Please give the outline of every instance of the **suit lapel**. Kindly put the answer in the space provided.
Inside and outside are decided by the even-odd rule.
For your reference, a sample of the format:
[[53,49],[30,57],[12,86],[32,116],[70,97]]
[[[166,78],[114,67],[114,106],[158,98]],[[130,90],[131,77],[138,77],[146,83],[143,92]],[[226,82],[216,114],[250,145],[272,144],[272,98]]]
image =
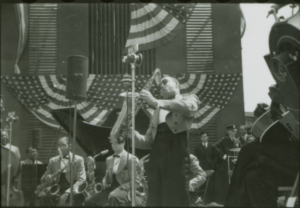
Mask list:
[[206,147],[204,147],[202,142],[201,141],[200,147],[200,151],[201,151],[203,155],[205,155],[205,151],[204,148]]
[[[69,164],[67,168],[66,169],[66,176],[68,172],[69,174],[70,170],[70,167],[71,163],[73,160],[73,154],[71,153],[69,153]],[[75,170],[76,165],[75,167],[76,160],[76,158],[75,156],[74,161],[73,167]]]
[[119,174],[122,169],[123,169],[127,162],[127,158],[128,154],[124,149],[124,151],[120,157],[120,161],[116,175],[117,174]]
[[53,169],[55,169],[54,172],[57,172],[60,168],[61,170],[61,157],[59,157],[61,156],[57,157],[55,164],[56,167]]

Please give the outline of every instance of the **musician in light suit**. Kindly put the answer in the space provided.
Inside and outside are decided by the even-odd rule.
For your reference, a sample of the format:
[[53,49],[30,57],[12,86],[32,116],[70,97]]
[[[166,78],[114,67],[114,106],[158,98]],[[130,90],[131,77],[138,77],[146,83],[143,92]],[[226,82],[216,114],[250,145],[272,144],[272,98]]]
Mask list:
[[[50,159],[48,164],[47,169],[41,179],[42,183],[46,182],[51,183],[56,183],[60,185],[60,192],[54,195],[47,193],[41,196],[40,201],[42,206],[62,206],[69,201],[70,195],[71,174],[70,169],[70,165],[73,158],[73,154],[70,150],[72,145],[69,145],[69,137],[63,137],[58,139],[58,148],[61,154]],[[74,189],[80,185],[80,184],[86,180],[86,176],[84,164],[84,159],[76,154],[74,159],[73,169]],[[79,194],[74,195],[74,205],[80,205],[83,201],[83,196]],[[63,169],[60,174],[59,173],[56,178],[52,175],[56,173]]]
[[[161,94],[164,100],[158,100],[154,98],[150,92],[146,90],[142,90],[140,94],[140,98],[156,108],[150,122],[149,128],[144,136],[135,131],[135,144],[137,148],[144,149],[151,149],[147,171],[148,191],[147,206],[189,206],[189,173],[190,159],[187,140],[187,132],[191,127],[194,116],[198,109],[197,101],[199,101],[197,96],[192,94],[184,97],[180,94],[180,84],[177,79],[170,77],[164,77],[161,81]],[[131,138],[131,132],[128,136]]]
[[[102,181],[102,185],[105,190],[90,197],[86,198],[84,205],[87,206],[102,206],[106,205],[111,206],[129,206],[130,202],[128,198],[128,193],[131,189],[132,160],[135,160],[135,165],[137,166],[139,165],[139,161],[136,157],[124,150],[125,140],[121,142],[115,139],[110,139],[111,144],[113,149],[115,153],[111,156],[106,159],[106,168],[107,166],[106,174]],[[140,176],[136,172],[135,184],[135,188],[139,187]]]

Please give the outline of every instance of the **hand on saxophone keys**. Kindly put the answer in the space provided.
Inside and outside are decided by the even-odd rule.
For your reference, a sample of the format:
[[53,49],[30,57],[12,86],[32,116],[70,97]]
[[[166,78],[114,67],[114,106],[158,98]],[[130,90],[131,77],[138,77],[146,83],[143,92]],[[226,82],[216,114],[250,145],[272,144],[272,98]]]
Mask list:
[[104,190],[110,188],[111,186],[111,184],[108,184],[104,182],[102,183],[103,187]]
[[140,93],[139,98],[143,100],[148,104],[152,106],[156,106],[157,102],[157,101],[153,96],[150,91],[146,90],[143,89]]
[[53,178],[52,175],[48,174],[50,175],[45,176],[45,180],[47,184],[51,184],[53,182]]

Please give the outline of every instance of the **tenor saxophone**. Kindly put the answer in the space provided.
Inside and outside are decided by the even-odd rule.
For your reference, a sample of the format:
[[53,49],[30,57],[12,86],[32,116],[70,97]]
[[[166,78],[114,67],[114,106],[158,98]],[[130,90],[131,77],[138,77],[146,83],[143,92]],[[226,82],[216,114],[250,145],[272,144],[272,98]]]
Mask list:
[[[45,182],[37,186],[37,188],[35,192],[39,197],[43,192],[48,192],[52,195],[54,195],[58,193],[60,189],[60,186],[58,184],[54,184],[52,185],[47,182]],[[59,174],[65,169],[66,169],[66,167],[62,167],[64,168],[59,169],[56,173],[52,174],[52,178],[54,178]]]
[[[122,109],[114,126],[111,132],[110,136],[117,140],[120,143],[124,141],[127,137],[127,131],[131,124],[132,123],[131,108],[128,108],[126,102],[124,102],[122,108]],[[160,69],[157,68],[153,73],[151,77],[147,82],[143,88],[145,90],[150,90],[153,84],[154,79],[155,80],[160,83],[161,78],[161,74]],[[140,99],[136,98],[135,112],[135,116],[137,114],[140,109],[143,105],[143,101]],[[128,114],[128,119],[127,117]],[[128,109],[128,113],[127,110]]]

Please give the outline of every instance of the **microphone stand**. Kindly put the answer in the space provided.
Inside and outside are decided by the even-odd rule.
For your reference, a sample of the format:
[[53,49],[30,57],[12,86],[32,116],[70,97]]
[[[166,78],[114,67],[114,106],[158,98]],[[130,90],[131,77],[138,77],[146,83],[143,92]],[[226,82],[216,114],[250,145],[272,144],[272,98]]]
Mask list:
[[12,123],[17,121],[18,119],[18,117],[14,115],[15,113],[16,112],[13,112],[9,113],[7,120],[8,121],[10,125],[9,134],[9,145],[8,162],[8,169],[7,186],[7,196],[6,200],[7,200],[6,206],[9,206],[10,190],[11,183],[10,179],[11,171],[11,150],[12,134]]
[[78,101],[74,100],[74,115],[73,132],[73,137],[71,150],[72,154],[72,160],[70,157],[70,172],[71,176],[70,191],[70,206],[72,206],[73,202],[73,198],[74,192],[73,188],[74,184],[73,180],[74,180],[73,174],[74,168],[73,170],[73,165],[75,161],[75,154],[76,136],[76,131],[77,113],[77,102]]
[[[136,69],[135,63],[133,63],[131,64],[132,76],[132,155],[135,156],[135,120],[135,84],[135,67]],[[135,206],[135,170],[135,160],[132,160],[132,206]]]
[[[34,162],[35,168],[35,178],[36,188],[38,186],[38,182],[37,171],[37,161],[35,158]],[[37,194],[35,194],[34,199],[34,204],[33,202],[34,206],[33,204],[34,208],[36,206],[37,198]]]
[[[137,56],[136,52],[138,52],[139,45],[137,44],[128,48],[128,55],[124,57],[123,58],[122,62],[126,63],[130,63],[131,67],[132,81],[132,113],[131,117],[132,121],[132,155],[135,156],[135,136],[134,138],[135,132],[135,71],[136,67],[137,67],[141,66],[143,57],[142,58],[142,54],[138,54]],[[132,187],[131,185],[132,191],[132,206],[135,206],[136,197],[135,190],[135,160],[132,160]]]

